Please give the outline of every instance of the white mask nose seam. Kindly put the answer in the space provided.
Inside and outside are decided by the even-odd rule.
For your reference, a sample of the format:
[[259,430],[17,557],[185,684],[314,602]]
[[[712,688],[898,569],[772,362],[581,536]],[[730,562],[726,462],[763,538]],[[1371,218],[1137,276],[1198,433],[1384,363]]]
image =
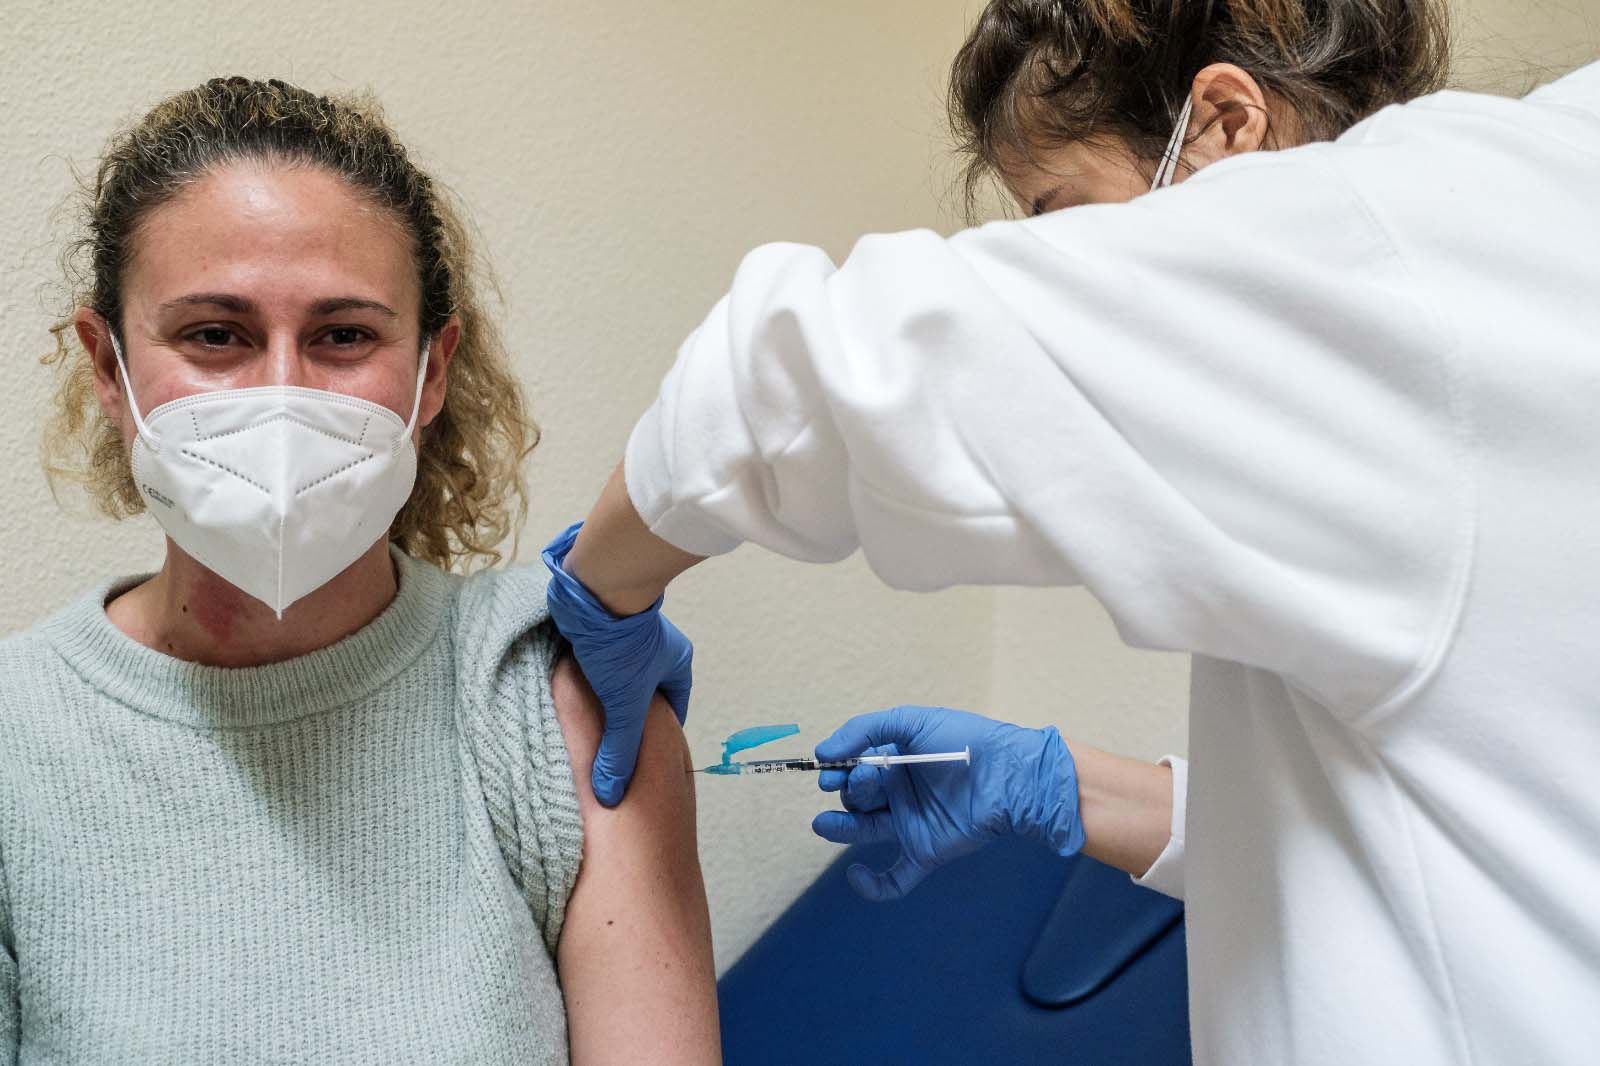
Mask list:
[[[203,434],[195,417],[193,408],[231,402],[246,394],[272,392],[284,397],[301,396],[324,403],[334,403],[360,409],[367,415],[360,436],[354,440],[297,419],[306,428],[350,444],[365,445],[364,436],[374,418],[383,417],[399,422],[399,415],[390,408],[363,398],[325,390],[283,385],[270,385],[196,393],[172,400],[152,411],[153,422],[182,410],[189,411],[197,440],[217,439],[228,434]],[[395,436],[394,450],[410,439],[420,413],[420,398],[424,382],[429,348],[425,344],[419,366],[413,408],[409,419]],[[159,442],[159,436],[139,414],[127,382],[127,372],[117,348],[125,388],[130,398],[130,407],[141,434],[155,444]],[[274,419],[293,418],[292,412],[281,412],[252,425],[265,425]],[[243,432],[252,427],[245,427],[229,433]]]
[[386,416],[399,423],[402,417],[390,408],[359,397],[318,389],[272,385],[198,392],[177,398],[159,406],[152,411],[150,421],[157,421],[168,414],[195,407],[201,407],[232,402],[238,399],[264,393],[271,393],[283,397],[298,397],[355,408],[375,416]]

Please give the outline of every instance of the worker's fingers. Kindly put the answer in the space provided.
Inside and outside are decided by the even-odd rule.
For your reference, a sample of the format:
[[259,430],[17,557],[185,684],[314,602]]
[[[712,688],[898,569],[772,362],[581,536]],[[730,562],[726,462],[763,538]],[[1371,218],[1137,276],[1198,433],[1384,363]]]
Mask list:
[[831,792],[838,791],[844,787],[849,778],[851,771],[844,769],[827,769],[819,772],[817,780],[818,786],[822,791]]
[[681,726],[686,722],[692,686],[692,647],[671,622],[663,616],[661,620],[661,627],[671,635],[678,637],[682,650],[671,667],[659,682],[659,689],[667,700]]
[[[864,810],[875,809],[884,805],[883,799],[877,798],[876,792],[881,790],[881,775],[884,768],[866,766],[847,769],[826,769],[819,772],[818,785],[822,791],[832,792],[844,790],[843,805],[849,810]],[[899,754],[898,748],[894,745],[868,747],[862,755],[889,754]]]
[[866,748],[876,745],[898,744],[901,751],[915,751],[915,741],[924,728],[925,721],[933,709],[920,707],[896,707],[890,709],[859,715],[850,719],[816,747],[816,756],[819,761],[836,761],[860,755]]
[[606,807],[614,807],[621,801],[635,768],[642,739],[648,708],[648,703],[636,711],[632,708],[605,708],[606,721],[603,737],[595,757],[591,779],[596,798]]
[[888,870],[881,873],[873,871],[863,864],[854,864],[846,870],[846,878],[851,888],[861,897],[871,902],[883,902],[902,898],[918,885],[929,872],[903,855]]
[[813,819],[812,828],[814,833],[831,842],[843,844],[883,842],[896,839],[891,816],[887,810],[862,813],[843,811],[823,811]]
[[[840,800],[846,810],[865,812],[882,809],[889,805],[885,779],[891,768],[872,766],[856,766],[850,772]],[[865,754],[899,754],[895,744],[870,747]]]
[[658,688],[676,717],[680,727],[685,724],[688,711],[692,682],[690,678],[686,677],[681,680],[663,680]]

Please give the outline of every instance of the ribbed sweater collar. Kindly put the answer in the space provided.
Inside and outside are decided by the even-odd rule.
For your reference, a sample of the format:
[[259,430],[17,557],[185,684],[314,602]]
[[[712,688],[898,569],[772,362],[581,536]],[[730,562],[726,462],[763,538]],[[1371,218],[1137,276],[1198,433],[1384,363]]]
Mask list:
[[443,618],[449,581],[441,570],[391,549],[397,567],[398,593],[390,605],[368,625],[332,645],[292,659],[259,667],[229,668],[201,665],[173,658],[137,643],[114,626],[104,607],[114,597],[149,577],[145,575],[108,580],[44,623],[43,634],[71,668],[99,692],[141,712],[197,728],[241,728],[282,722],[327,710],[361,698],[383,687],[414,661],[437,634]]

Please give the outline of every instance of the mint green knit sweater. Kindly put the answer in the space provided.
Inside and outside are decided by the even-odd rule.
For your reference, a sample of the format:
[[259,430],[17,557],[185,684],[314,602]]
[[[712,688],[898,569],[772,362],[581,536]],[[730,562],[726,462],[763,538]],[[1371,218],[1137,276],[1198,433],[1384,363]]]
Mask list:
[[548,687],[556,639],[545,612],[543,570],[513,569],[460,578],[398,555],[400,594],[372,624],[329,648],[283,663],[238,670],[191,665],[129,640],[109,622],[103,603],[135,581],[108,582],[50,620],[0,644],[0,1064],[270,1063],[565,1063],[566,1021],[552,958],[581,856],[581,826],[570,770]]

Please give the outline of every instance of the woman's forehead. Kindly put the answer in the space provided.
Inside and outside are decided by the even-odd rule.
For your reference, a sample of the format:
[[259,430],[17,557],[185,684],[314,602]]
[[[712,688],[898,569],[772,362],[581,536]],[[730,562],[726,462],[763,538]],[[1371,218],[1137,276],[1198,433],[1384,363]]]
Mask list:
[[1026,154],[1015,151],[1004,152],[997,161],[996,173],[1003,187],[1025,213],[1035,199],[1056,187],[1085,179],[1088,175],[1083,164],[1081,148],[1073,144],[1031,148]]
[[145,217],[134,239],[134,254],[127,279],[130,297],[142,288],[142,295],[163,299],[157,292],[201,286],[209,291],[228,284],[288,293],[332,288],[382,291],[390,300],[417,299],[417,278],[410,239],[399,221],[350,186],[344,179],[319,167],[244,163],[211,171]]
[[1125,142],[1107,138],[1030,147],[1026,154],[1014,151],[1004,153],[998,158],[996,172],[1004,188],[1025,215],[1038,208],[1068,206],[1073,203],[1119,201],[1129,199],[1143,190],[1149,179],[1140,177],[1135,157]]

